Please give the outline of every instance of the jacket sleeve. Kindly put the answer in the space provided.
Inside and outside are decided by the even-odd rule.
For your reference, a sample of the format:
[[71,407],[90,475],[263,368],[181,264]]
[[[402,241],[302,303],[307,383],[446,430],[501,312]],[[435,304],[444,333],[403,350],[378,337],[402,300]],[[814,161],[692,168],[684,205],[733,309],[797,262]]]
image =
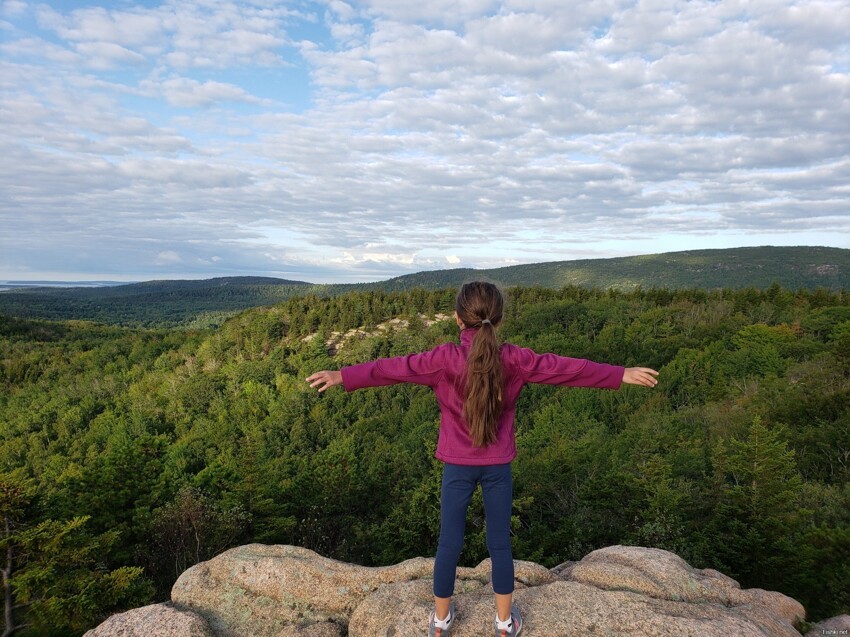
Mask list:
[[443,358],[441,348],[435,348],[435,350],[398,357],[380,359],[341,368],[344,389],[348,392],[363,388],[383,386],[401,383],[411,383],[431,386],[435,386],[439,381],[444,371]]
[[555,385],[615,389],[620,388],[625,370],[623,366],[598,363],[589,360],[566,357],[550,353],[544,354],[538,354],[531,349],[523,348],[517,348],[517,365],[525,382]]

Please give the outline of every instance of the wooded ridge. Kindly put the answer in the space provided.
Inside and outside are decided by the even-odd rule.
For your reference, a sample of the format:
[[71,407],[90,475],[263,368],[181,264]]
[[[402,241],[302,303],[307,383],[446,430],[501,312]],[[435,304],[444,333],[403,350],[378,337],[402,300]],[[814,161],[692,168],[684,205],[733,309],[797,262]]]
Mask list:
[[568,286],[611,288],[627,291],[641,287],[717,289],[767,288],[774,284],[789,289],[824,287],[831,290],[850,289],[850,250],[824,247],[763,247],[689,251],[605,259],[596,259],[530,264],[483,270],[453,269],[421,272],[372,283],[326,285],[264,277],[227,277],[204,280],[153,281],[118,286],[74,288],[30,288],[0,292],[0,315],[61,320],[82,319],[117,325],[159,327],[175,326],[202,327],[219,325],[228,316],[247,308],[272,305],[292,297],[305,295],[334,296],[355,291],[401,291],[416,288],[436,289],[455,287],[472,278],[486,278],[507,287],[519,285],[557,288]]

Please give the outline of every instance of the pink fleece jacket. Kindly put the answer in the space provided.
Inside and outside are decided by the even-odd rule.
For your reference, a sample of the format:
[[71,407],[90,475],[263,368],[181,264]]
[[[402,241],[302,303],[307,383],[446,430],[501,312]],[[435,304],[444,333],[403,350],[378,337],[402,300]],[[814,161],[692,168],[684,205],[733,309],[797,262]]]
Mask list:
[[496,441],[487,447],[474,447],[466,425],[462,419],[463,397],[461,391],[467,356],[477,329],[465,329],[461,331],[460,345],[448,342],[429,351],[398,357],[381,359],[341,368],[344,390],[351,391],[361,388],[383,386],[407,382],[429,386],[434,389],[441,412],[441,420],[438,443],[435,456],[443,462],[464,465],[479,465],[502,464],[510,462],[517,456],[514,432],[515,404],[525,383],[617,389],[621,386],[625,367],[548,354],[538,354],[531,350],[507,343],[501,344],[501,359],[504,379],[503,412],[499,420]]

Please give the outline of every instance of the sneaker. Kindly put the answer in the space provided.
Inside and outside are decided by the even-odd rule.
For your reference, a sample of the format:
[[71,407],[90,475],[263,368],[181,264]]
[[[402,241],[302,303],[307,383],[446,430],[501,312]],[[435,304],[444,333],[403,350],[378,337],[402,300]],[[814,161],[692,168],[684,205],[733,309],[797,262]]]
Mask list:
[[510,620],[504,622],[498,621],[498,615],[495,619],[495,637],[518,637],[522,630],[523,622],[521,614],[517,606],[512,604]]
[[455,605],[453,601],[450,606],[448,617],[442,621],[437,621],[435,609],[432,609],[429,618],[429,637],[448,637],[451,631],[455,617]]

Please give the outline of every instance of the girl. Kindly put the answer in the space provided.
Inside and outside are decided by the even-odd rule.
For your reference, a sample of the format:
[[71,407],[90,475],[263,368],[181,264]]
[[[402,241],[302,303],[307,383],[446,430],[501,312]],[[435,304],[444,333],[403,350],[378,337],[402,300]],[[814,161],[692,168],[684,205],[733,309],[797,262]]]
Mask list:
[[460,345],[446,343],[426,352],[377,360],[332,371],[319,371],[305,380],[320,392],[342,383],[346,391],[406,382],[432,386],[439,404],[441,417],[436,457],[444,463],[441,493],[441,528],[434,568],[435,607],[429,618],[429,637],[447,637],[456,616],[451,598],[454,591],[456,569],[463,544],[467,509],[477,483],[481,484],[485,510],[487,544],[492,563],[492,583],[496,604],[495,637],[517,637],[524,625],[518,608],[512,604],[514,569],[510,538],[510,518],[512,506],[511,462],[517,456],[514,432],[515,405],[524,384],[533,383],[617,389],[624,383],[655,387],[657,371],[643,367],[628,368],[550,354],[542,354],[507,343],[499,345],[496,330],[503,317],[504,299],[497,286],[483,281],[464,284],[456,296],[455,317],[460,330]]

